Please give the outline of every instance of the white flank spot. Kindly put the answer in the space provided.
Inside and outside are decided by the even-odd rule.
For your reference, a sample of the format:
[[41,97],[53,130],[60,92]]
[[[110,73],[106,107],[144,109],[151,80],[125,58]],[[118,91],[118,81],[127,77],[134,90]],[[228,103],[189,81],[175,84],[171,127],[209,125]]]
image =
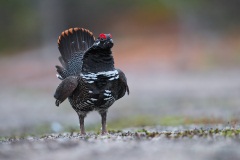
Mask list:
[[91,101],[87,100],[88,103],[93,104]]
[[84,79],[88,80],[88,83],[94,83],[93,79],[94,80],[97,80],[99,75],[107,77],[109,77],[110,82],[111,81],[115,79],[118,79],[119,78],[118,71],[116,70],[112,71],[108,71],[93,73],[89,72],[88,74],[80,74],[80,76]]
[[117,76],[113,77],[109,79],[110,81],[116,79],[120,78],[119,77],[118,73]]
[[111,93],[111,91],[109,90],[105,90],[106,93]]
[[93,91],[89,91],[89,93],[93,93]]
[[91,80],[96,80],[98,78],[92,77],[83,77],[84,79]]
[[109,97],[110,96],[112,95],[110,94],[104,93],[104,95]]
[[94,81],[88,81],[88,83],[94,83]]
[[82,74],[80,75],[84,78],[97,78],[98,75],[103,75],[108,77],[112,77],[113,76],[118,75],[118,71],[116,70],[112,71],[106,71],[94,73],[91,73],[91,72],[87,74]]
[[97,99],[93,98],[90,99],[93,101],[97,101]]
[[93,73],[89,73],[91,74],[84,74],[86,75],[82,74],[80,75],[85,79],[97,79],[97,75]]
[[56,74],[56,77],[61,80],[64,79],[58,74]]
[[113,77],[109,79],[110,81],[116,79]]
[[107,97],[109,98],[104,98],[104,100],[109,100],[113,98],[111,97]]

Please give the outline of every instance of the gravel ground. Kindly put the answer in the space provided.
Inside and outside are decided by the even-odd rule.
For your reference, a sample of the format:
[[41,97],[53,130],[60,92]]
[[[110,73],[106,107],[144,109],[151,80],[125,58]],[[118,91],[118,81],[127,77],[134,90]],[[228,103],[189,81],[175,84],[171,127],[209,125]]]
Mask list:
[[240,130],[239,126],[232,128],[220,125],[218,126],[190,126],[168,127],[145,127],[144,129],[138,128],[126,129],[122,131],[115,132],[111,132],[107,135],[100,135],[92,133],[89,133],[85,136],[75,133],[50,134],[37,137],[13,138],[1,140],[0,145],[0,160],[17,159],[31,160],[46,159],[44,160],[56,159],[60,160],[65,159],[90,159],[119,160],[124,159],[139,160],[152,159],[150,160],[168,159],[189,160],[193,159],[200,160],[205,159],[214,160],[229,159],[234,160],[240,158],[240,137],[239,139]]

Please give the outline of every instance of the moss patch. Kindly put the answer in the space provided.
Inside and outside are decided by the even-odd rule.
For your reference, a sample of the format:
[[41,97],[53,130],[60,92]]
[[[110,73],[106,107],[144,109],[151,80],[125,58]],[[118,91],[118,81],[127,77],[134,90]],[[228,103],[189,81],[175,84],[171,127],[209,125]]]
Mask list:
[[[190,117],[172,116],[158,117],[154,116],[138,115],[140,116],[129,117],[125,117],[123,118],[110,121],[107,122],[108,128],[108,130],[121,130],[125,128],[139,127],[152,126],[160,125],[161,126],[170,126],[189,125],[193,124],[197,125],[224,124],[229,124],[233,126],[238,123],[240,122],[238,119],[231,119],[228,121],[218,118],[210,117],[212,118],[207,117],[197,118]],[[89,131],[100,132],[101,127],[100,123],[92,125],[86,126],[86,130]],[[79,131],[79,128],[74,128],[72,127],[71,131]]]

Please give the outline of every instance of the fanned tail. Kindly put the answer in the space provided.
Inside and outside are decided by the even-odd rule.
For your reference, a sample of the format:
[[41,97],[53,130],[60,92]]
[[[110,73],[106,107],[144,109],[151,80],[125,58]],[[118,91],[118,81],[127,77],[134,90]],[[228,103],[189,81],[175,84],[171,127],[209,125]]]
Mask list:
[[74,75],[78,75],[81,71],[82,67],[82,61],[83,55],[86,50],[93,45],[95,39],[93,35],[89,30],[82,28],[71,28],[62,32],[58,39],[58,47],[61,54],[60,58],[59,56],[59,61],[60,61],[63,67],[64,68],[57,66],[57,70],[61,77],[64,79],[68,76]]

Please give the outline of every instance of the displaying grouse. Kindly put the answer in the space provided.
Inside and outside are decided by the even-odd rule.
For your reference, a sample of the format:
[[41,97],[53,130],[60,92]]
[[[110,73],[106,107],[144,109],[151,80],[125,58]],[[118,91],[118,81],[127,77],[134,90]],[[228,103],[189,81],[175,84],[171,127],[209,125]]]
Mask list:
[[65,31],[58,37],[58,47],[61,54],[59,60],[63,66],[56,66],[58,72],[57,77],[62,81],[56,90],[54,96],[56,100],[55,104],[58,106],[68,97],[70,103],[79,116],[80,128],[81,134],[85,134],[84,119],[88,112],[95,110],[98,111],[102,119],[102,134],[107,133],[106,124],[106,120],[108,108],[117,100],[123,97],[126,91],[129,95],[129,89],[127,84],[127,80],[124,73],[119,69],[115,69],[111,48],[113,47],[113,42],[111,34],[100,34],[97,40],[89,30],[81,28],[71,28]]

